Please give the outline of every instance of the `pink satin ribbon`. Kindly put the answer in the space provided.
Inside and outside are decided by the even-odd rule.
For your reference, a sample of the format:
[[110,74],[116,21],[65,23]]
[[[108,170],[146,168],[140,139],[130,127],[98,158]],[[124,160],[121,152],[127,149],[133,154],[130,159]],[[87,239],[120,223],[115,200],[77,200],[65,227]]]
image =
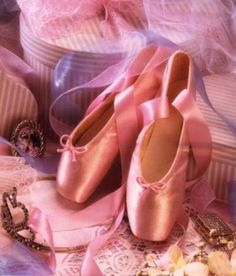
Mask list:
[[201,113],[192,95],[186,90],[184,90],[178,96],[172,104],[180,111],[184,118],[186,122],[189,137],[197,170],[196,177],[200,177],[205,172],[208,167],[210,163],[211,157],[211,138],[209,130]]
[[70,151],[72,154],[72,160],[74,163],[77,159],[77,155],[78,156],[83,153],[87,151],[87,147],[85,146],[81,147],[74,147],[70,137],[69,135],[62,135],[60,139],[60,143],[62,147],[62,149],[57,149],[57,152],[61,153],[66,151]]
[[154,193],[159,194],[160,191],[166,188],[166,184],[165,183],[160,181],[152,183],[145,183],[145,182],[140,176],[139,178],[138,176],[137,181],[141,187],[145,190],[146,189],[151,189]]
[[181,113],[185,121],[192,152],[194,158],[196,170],[192,180],[188,181],[186,185],[186,189],[191,189],[190,197],[190,201],[194,206],[198,210],[202,211],[215,199],[213,191],[208,182],[205,175],[211,160],[211,138],[209,130],[203,117],[191,93],[187,90],[183,90],[177,97],[174,101],[173,104]]
[[169,116],[169,109],[168,98],[165,96],[161,96],[163,97],[156,98],[147,102],[144,103],[139,106],[139,111],[141,112],[142,116],[142,120],[143,126],[145,126],[149,124],[158,118],[165,118]]
[[42,238],[43,237],[44,238],[44,242],[51,248],[51,251],[45,255],[44,254],[45,261],[50,267],[54,272],[56,268],[56,263],[54,247],[52,232],[49,222],[44,214],[37,208],[33,208],[30,214],[29,220],[29,224],[32,225],[33,229],[37,234],[36,237]]

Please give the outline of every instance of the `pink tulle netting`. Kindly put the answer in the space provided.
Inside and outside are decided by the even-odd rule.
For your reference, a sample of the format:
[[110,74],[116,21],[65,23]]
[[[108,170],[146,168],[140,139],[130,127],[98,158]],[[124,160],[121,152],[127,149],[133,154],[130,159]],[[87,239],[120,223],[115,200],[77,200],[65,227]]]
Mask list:
[[53,0],[48,1],[42,0],[17,0],[26,20],[31,27],[33,33],[45,39],[60,38],[76,32],[82,32],[86,30],[84,27],[86,20],[97,18],[99,19],[99,23],[102,35],[107,38],[122,34],[127,31],[134,29],[137,21],[141,21],[145,18],[142,0],[69,0],[59,0],[61,1]]
[[173,0],[144,0],[144,6],[148,21],[149,27],[152,31],[157,31],[179,45],[185,50],[191,53],[203,73],[221,73],[236,72],[236,0],[201,0],[197,1],[193,0],[181,0],[177,1]]
[[32,184],[36,182],[37,173],[30,165],[26,164],[25,160],[24,159],[20,157],[4,156],[0,156],[0,184],[1,182],[0,189],[0,204],[2,201],[2,196],[4,192],[7,192],[11,191],[13,187],[17,187],[18,195],[22,200],[21,196],[23,199],[24,203],[29,204],[30,200],[29,196],[30,192],[30,188]]

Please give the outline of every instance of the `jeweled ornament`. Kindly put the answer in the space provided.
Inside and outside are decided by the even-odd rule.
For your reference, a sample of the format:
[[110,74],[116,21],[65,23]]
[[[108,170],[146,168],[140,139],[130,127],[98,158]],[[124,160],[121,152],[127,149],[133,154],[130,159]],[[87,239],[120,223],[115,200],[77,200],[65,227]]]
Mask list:
[[[17,126],[13,132],[11,136],[11,143],[27,153],[32,157],[38,157],[43,155],[45,148],[45,139],[42,128],[40,126],[36,121],[29,120],[25,120],[20,123]],[[14,148],[12,151],[13,155],[18,156],[19,156],[19,154]]]
[[[3,193],[2,199],[1,214],[2,226],[11,237],[26,246],[39,251],[50,251],[50,248],[47,246],[39,243],[35,241],[36,235],[32,228],[28,226],[29,213],[25,205],[21,203],[16,201],[17,191],[15,186],[12,191]],[[17,222],[14,219],[13,213],[14,209],[19,211],[23,214],[21,221]]]

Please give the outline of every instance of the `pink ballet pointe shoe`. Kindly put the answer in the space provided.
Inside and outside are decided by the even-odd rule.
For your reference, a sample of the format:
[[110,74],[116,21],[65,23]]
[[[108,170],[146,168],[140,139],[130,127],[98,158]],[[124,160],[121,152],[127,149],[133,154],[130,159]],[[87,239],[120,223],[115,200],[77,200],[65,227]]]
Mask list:
[[[162,95],[160,100],[155,107],[159,109],[154,112],[156,117],[146,120],[147,125],[143,129],[138,137],[135,150],[132,157],[127,184],[127,209],[130,226],[134,235],[142,239],[154,241],[163,241],[168,237],[182,209],[182,205],[184,198],[187,179],[187,170],[189,163],[190,145],[192,140],[188,137],[190,129],[188,116],[192,116],[191,110],[189,110],[178,103],[178,97],[185,97],[186,101],[189,105],[190,109],[195,108],[194,101],[195,92],[194,85],[194,73],[192,61],[188,55],[178,50],[169,60],[164,74]],[[199,127],[207,133],[202,133],[209,142],[209,132],[200,117]],[[209,163],[209,158],[202,158],[205,160],[204,169],[206,169]]]
[[[71,200],[81,203],[87,200],[96,189],[110,168],[112,163],[119,154],[119,150],[116,121],[116,107],[126,95],[134,95],[135,106],[153,97],[153,85],[158,89],[161,83],[160,75],[164,72],[162,65],[151,72],[142,74],[135,80],[120,80],[106,89],[102,94],[106,96],[78,125],[70,135],[61,137],[61,143],[63,146],[61,159],[59,165],[57,177],[57,191],[63,196]],[[159,55],[159,61],[163,56],[161,51],[155,47],[149,47],[140,53],[135,59],[129,69],[130,74],[137,69],[141,72],[151,59]],[[136,111],[133,113],[128,111],[130,106],[120,108],[124,110],[123,115],[127,111],[126,118],[128,122],[130,116],[137,116]],[[130,134],[129,141],[134,144],[137,137],[136,130],[129,129]],[[165,55],[168,55],[168,51],[163,50],[164,55],[164,59],[166,61]],[[94,102],[101,97],[100,94]],[[121,90],[123,92],[116,93]]]

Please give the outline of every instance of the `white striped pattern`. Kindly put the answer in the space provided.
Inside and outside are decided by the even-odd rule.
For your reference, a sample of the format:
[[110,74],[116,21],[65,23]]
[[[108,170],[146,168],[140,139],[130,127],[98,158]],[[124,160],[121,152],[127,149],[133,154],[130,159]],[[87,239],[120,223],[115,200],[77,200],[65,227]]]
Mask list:
[[49,125],[48,118],[48,113],[50,101],[50,90],[51,80],[54,68],[59,59],[67,53],[66,49],[54,46],[51,45],[33,36],[28,29],[22,17],[21,16],[20,23],[20,34],[21,42],[24,52],[24,59],[34,70],[37,76],[37,80],[34,87],[37,92],[37,100],[39,103],[39,114],[41,123],[44,128],[48,129]]
[[[80,28],[79,32],[73,33],[69,35],[59,39],[47,39],[46,41],[51,44],[68,49],[77,51],[81,51],[101,53],[110,53],[120,51],[120,47],[115,48],[115,47],[109,48],[111,47],[100,47],[97,45],[104,43],[104,38],[100,26],[101,21],[104,19],[102,16],[96,16],[92,19],[88,19],[84,25]],[[126,17],[125,19],[130,25],[140,29],[143,27],[143,23],[139,19],[135,17],[130,14],[129,18]]]
[[211,184],[214,189],[217,198],[222,200],[227,201],[228,196],[227,195],[228,183],[233,180],[236,181],[236,148],[232,148],[225,146],[224,146],[217,144],[213,144],[213,148],[212,159],[208,172],[208,178]]
[[50,85],[51,81],[52,69],[46,65],[45,64],[42,68],[42,64],[35,58],[28,53],[24,51],[24,58],[25,62],[33,68],[34,68],[37,78],[35,78],[34,88],[37,95],[37,101],[39,104],[39,113],[40,123],[46,128],[48,125],[48,109],[50,102]]
[[[199,94],[197,96],[197,102],[202,113],[207,122],[212,136],[213,144],[212,159],[208,173],[208,178],[216,193],[216,197],[227,202],[227,186],[230,181],[236,180],[236,141],[235,137],[228,126],[222,120],[203,100]],[[236,79],[234,75],[228,74],[226,75],[215,75],[207,76],[203,78],[208,96],[214,107],[230,118],[236,121],[236,112],[235,108],[236,104]]]
[[[235,137],[227,125],[222,120],[203,100],[198,94],[197,96],[197,102],[207,122],[212,135],[213,143],[212,161],[208,173],[209,180],[215,190],[217,198],[227,201],[227,188],[230,181],[236,180],[236,141]],[[226,75],[213,75],[204,77],[204,82],[208,96],[213,105],[226,116],[236,121],[236,112],[235,108],[236,104],[235,90],[236,84],[236,79],[234,75],[228,74]]]
[[[219,144],[213,143],[212,148],[212,156],[210,165],[207,172],[207,178],[213,189],[215,193],[217,199],[224,200],[222,201],[227,201],[227,197],[228,197],[227,193],[228,185],[230,181],[236,181],[236,148],[232,148],[225,145],[221,145]],[[188,174],[188,179],[192,179],[194,175],[194,162],[195,161],[191,160],[189,165]]]
[[[204,77],[204,81],[206,89],[208,96],[214,107],[230,118],[236,122],[236,77],[233,75],[212,75]],[[235,137],[229,128],[222,120],[203,100],[198,94],[197,96],[197,102],[207,122],[211,132],[214,143],[219,143],[231,147],[236,148],[236,141]]]
[[22,121],[27,119],[32,120],[37,119],[38,113],[38,108],[37,103],[33,95],[29,89],[16,81],[15,79],[12,79],[2,71],[0,71],[0,108],[1,112],[0,131],[0,135],[9,138],[12,132],[18,124]]
[[178,44],[191,39],[192,34],[189,31],[195,22],[195,29],[199,28],[198,24],[200,25],[198,21],[205,17],[208,18],[221,18],[223,11],[224,13],[227,9],[222,3],[214,5],[214,0],[204,0],[194,1],[184,0],[178,1],[174,0],[170,0],[160,1],[152,0],[145,3],[145,6],[149,22],[149,26],[154,30],[152,31],[157,31],[170,40]]

